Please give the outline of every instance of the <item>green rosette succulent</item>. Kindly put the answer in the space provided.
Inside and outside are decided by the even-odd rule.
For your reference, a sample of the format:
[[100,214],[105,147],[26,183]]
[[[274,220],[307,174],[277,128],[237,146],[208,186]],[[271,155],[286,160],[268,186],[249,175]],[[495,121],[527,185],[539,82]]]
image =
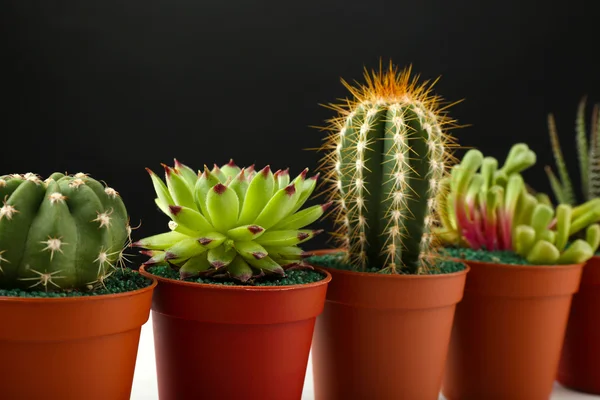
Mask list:
[[124,249],[128,247],[131,230],[125,206],[117,191],[104,185],[85,174],[67,175],[56,172],[44,181],[34,173],[0,176],[0,198],[2,202],[0,209],[0,288],[39,288],[55,290],[89,290],[101,287],[119,265],[124,266]]
[[268,165],[258,172],[253,167],[241,168],[232,161],[220,167],[215,165],[211,171],[206,166],[196,174],[191,168],[175,160],[174,168],[163,164],[165,171],[165,181],[161,180],[152,170],[148,169],[157,197],[155,201],[158,208],[170,218],[169,227],[170,231],[141,239],[132,245],[146,249],[142,253],[152,257],[144,264],[149,265],[166,262],[179,269],[181,279],[198,276],[225,277],[245,282],[267,276],[285,276],[285,271],[294,268],[311,268],[301,261],[311,253],[304,252],[298,245],[309,240],[322,231],[304,228],[323,215],[329,204],[317,205],[300,210],[315,188],[319,175],[307,178],[308,168],[291,181],[288,169],[273,172]]

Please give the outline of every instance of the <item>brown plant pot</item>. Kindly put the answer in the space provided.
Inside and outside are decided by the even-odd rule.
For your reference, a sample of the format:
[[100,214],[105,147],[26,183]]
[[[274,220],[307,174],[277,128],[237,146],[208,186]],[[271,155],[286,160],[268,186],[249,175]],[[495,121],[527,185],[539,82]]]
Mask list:
[[10,400],[24,399],[31,400],[47,400],[51,399],[70,400],[129,400],[131,391],[138,349],[141,327],[148,320],[153,292],[157,282],[153,281],[150,286],[136,291],[108,295],[62,298],[24,298],[0,297],[0,398]]
[[549,400],[556,375],[572,297],[579,287],[583,264],[560,266],[520,266],[466,261],[471,269],[466,282],[464,297],[461,303],[457,306],[442,392],[447,400]]
[[155,277],[159,282],[152,301],[152,314],[158,382],[159,398],[166,400],[209,399],[280,400],[297,400],[301,398],[316,317],[322,312],[328,284],[332,277],[325,271],[319,270],[327,276],[322,280],[314,283],[289,286],[230,286],[185,282],[154,276],[141,267],[140,272],[145,275]]
[[[369,399],[386,400],[396,399],[425,400],[437,400],[439,394],[450,335],[455,306],[461,299],[468,268],[461,272],[439,275],[391,275],[351,272],[327,268],[333,277],[327,295],[327,299],[323,315],[318,316],[312,352],[315,394],[315,400]],[[319,254],[337,252],[341,250],[316,251]]]
[[600,257],[596,256],[590,259],[584,266],[579,290],[573,297],[559,368],[557,380],[565,386],[578,391],[594,394],[600,394]]

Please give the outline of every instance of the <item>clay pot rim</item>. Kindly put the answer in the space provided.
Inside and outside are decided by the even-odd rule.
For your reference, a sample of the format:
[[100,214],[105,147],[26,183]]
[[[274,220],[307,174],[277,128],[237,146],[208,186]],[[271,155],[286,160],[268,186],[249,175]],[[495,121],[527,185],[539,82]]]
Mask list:
[[[461,271],[443,274],[424,274],[420,275],[412,274],[384,274],[372,272],[351,271],[315,265],[316,268],[321,268],[325,270],[330,270],[335,271],[336,274],[344,274],[350,276],[359,276],[367,278],[378,279],[412,279],[419,280],[432,279],[453,278],[461,275],[466,274],[470,271],[470,267],[464,260],[456,259],[455,261],[461,262],[466,267]],[[317,253],[324,251],[327,253],[331,253],[337,251],[345,251],[341,249],[319,249],[311,251],[317,255],[321,255]]]
[[319,267],[315,267],[314,269],[324,274],[324,278],[316,282],[282,286],[256,286],[234,285],[224,285],[204,283],[190,282],[167,278],[151,274],[151,273],[145,270],[145,265],[140,265],[139,272],[144,276],[154,278],[157,282],[161,282],[174,285],[178,285],[184,287],[208,290],[229,291],[267,292],[287,291],[294,290],[309,289],[328,284],[332,280],[332,276],[326,269]]
[[62,303],[83,302],[106,301],[106,300],[119,299],[140,295],[148,291],[153,291],[159,282],[156,279],[150,278],[152,280],[151,284],[143,288],[119,293],[107,294],[92,296],[55,297],[50,298],[40,297],[34,297],[30,298],[18,297],[0,296],[0,303],[10,303],[8,302],[17,303]]

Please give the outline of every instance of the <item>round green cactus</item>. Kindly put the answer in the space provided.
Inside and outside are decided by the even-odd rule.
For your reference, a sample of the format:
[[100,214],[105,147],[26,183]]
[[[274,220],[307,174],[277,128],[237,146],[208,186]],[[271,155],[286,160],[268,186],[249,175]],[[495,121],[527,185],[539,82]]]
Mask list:
[[128,240],[131,232],[126,209],[117,191],[98,182],[85,174],[67,175],[55,173],[43,181],[34,173],[8,175],[0,177],[0,196],[2,203],[0,210],[0,287],[7,288],[42,287],[46,290],[73,289],[86,290],[102,286],[105,279],[113,273],[117,265],[124,263],[124,250],[129,244]]
[[254,167],[240,168],[232,160],[220,168],[215,165],[211,172],[205,165],[204,171],[197,174],[189,167],[175,160],[175,167],[164,166],[166,183],[148,168],[157,195],[156,204],[172,220],[168,223],[171,231],[144,238],[132,244],[147,250],[141,252],[151,257],[145,264],[150,265],[166,261],[178,268],[182,279],[195,276],[230,277],[243,282],[269,275],[285,275],[285,269],[307,267],[300,261],[310,255],[297,246],[309,240],[322,231],[302,229],[321,217],[330,204],[316,205],[299,211],[315,188],[318,175],[307,179],[307,168],[291,182],[288,170],[272,172],[269,165],[256,173]]

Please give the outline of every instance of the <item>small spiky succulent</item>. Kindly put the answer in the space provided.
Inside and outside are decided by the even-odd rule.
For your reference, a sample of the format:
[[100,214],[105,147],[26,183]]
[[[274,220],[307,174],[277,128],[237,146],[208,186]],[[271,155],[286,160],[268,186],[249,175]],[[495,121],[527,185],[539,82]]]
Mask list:
[[[535,196],[528,192],[521,172],[534,165],[536,161],[536,155],[526,144],[520,143],[512,147],[503,166],[498,169],[498,161],[492,157],[484,157],[480,150],[472,149],[467,152],[460,163],[454,166],[451,175],[442,182],[444,189],[440,197],[440,203],[445,211],[441,213],[442,227],[438,233],[447,245],[457,245],[474,249],[512,251],[520,255],[533,264],[562,264],[581,263],[592,257],[600,243],[600,226],[596,222],[600,221],[600,199],[593,200],[576,207],[566,204],[561,204],[555,208],[548,204],[544,196]],[[576,240],[569,244],[569,237],[585,229],[586,238]]]
[[[587,136],[585,118],[586,97],[582,97],[576,113],[575,132],[575,139],[580,172],[581,186],[584,201],[600,197],[600,120],[599,116],[600,104],[594,105],[590,123],[589,142]],[[558,203],[574,205],[578,203],[573,184],[568,172],[560,144],[555,121],[553,114],[548,114],[549,135],[558,173],[558,178],[554,173],[549,165],[545,167],[552,190]]]
[[357,269],[376,268],[391,273],[426,273],[435,267],[438,259],[436,241],[430,230],[437,218],[436,200],[440,182],[447,172],[448,165],[453,159],[449,150],[454,144],[453,138],[443,131],[455,122],[446,117],[441,107],[441,98],[432,94],[431,89],[435,83],[418,83],[419,76],[411,78],[411,67],[399,72],[390,62],[389,69],[363,73],[366,83],[353,86],[341,80],[353,97],[344,104],[330,106],[338,113],[326,129],[330,132],[322,149],[327,152],[320,166],[325,172],[325,180],[330,186],[328,193],[335,206],[336,235],[342,248],[346,249],[346,261]]
[[104,286],[104,282],[120,264],[122,268],[126,259],[123,250],[129,246],[131,230],[126,209],[120,196],[113,188],[107,187],[85,174],[67,175],[55,173],[43,181],[37,174],[28,173],[0,176],[0,196],[2,203],[0,210],[0,288],[42,288],[46,290],[90,290]]
[[210,276],[214,278],[233,278],[243,282],[254,281],[265,276],[285,276],[285,270],[310,267],[301,261],[311,254],[302,250],[298,245],[309,240],[322,231],[303,228],[321,217],[330,204],[316,205],[299,211],[313,191],[319,175],[307,178],[308,168],[290,182],[289,169],[272,172],[268,165],[258,172],[253,167],[240,168],[232,160],[221,168],[216,165],[210,171],[206,166],[196,174],[191,168],[175,160],[174,168],[164,164],[166,185],[152,170],[148,169],[157,197],[154,202],[171,220],[169,224],[170,231],[145,238],[132,244],[145,249],[142,253],[152,257],[144,264],[152,265],[166,261],[177,268],[182,279],[198,276]]

